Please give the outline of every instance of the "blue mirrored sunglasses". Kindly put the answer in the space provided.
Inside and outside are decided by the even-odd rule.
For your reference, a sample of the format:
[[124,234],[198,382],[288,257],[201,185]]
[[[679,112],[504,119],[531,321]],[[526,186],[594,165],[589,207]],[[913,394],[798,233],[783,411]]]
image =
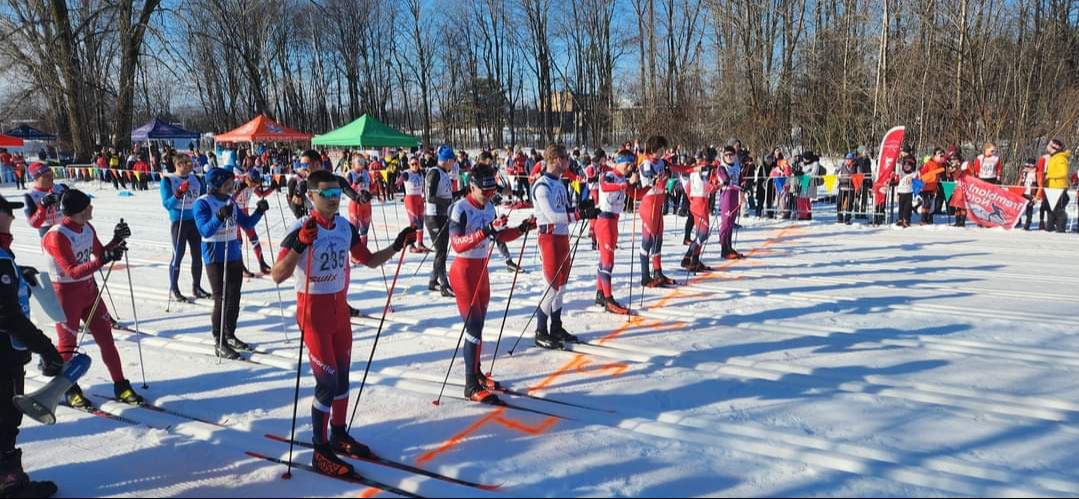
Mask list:
[[310,191],[313,192],[324,198],[340,198],[342,194],[342,188],[330,188],[328,189],[314,190]]

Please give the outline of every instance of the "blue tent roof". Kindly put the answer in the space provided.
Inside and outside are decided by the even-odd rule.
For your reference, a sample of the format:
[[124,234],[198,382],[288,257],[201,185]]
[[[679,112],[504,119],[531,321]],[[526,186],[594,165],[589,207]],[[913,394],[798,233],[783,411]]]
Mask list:
[[21,139],[31,141],[51,141],[56,140],[56,136],[26,125],[22,125],[18,127],[7,131],[5,135],[21,138]]
[[132,131],[131,138],[132,142],[140,142],[151,140],[190,139],[192,140],[199,139],[201,135],[197,132],[192,132],[160,120],[156,116],[146,124]]

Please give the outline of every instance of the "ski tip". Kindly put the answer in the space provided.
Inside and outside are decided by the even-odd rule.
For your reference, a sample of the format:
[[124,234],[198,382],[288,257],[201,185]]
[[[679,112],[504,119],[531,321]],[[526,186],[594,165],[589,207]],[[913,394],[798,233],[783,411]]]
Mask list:
[[480,484],[475,487],[478,489],[486,491],[496,491],[502,488],[503,484],[492,485],[490,484]]
[[286,472],[281,475],[281,479],[284,480],[291,480],[292,476],[291,472]]
[[441,403],[437,400],[433,400],[435,401],[432,401],[432,405],[437,406],[441,405],[439,404]]
[[262,459],[268,459],[268,456],[252,451],[245,451],[245,454],[251,457]]

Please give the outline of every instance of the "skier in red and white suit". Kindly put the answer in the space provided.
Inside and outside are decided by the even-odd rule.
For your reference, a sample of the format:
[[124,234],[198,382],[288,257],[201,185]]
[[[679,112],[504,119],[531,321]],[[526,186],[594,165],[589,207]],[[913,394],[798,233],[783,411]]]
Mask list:
[[423,244],[424,202],[424,188],[425,174],[417,157],[411,157],[408,164],[409,169],[400,173],[396,182],[398,188],[403,187],[405,192],[404,203],[409,222],[412,226],[417,227],[416,241],[410,251],[414,253],[426,253],[432,251]]
[[[597,284],[596,303],[612,313],[625,315],[630,311],[614,299],[612,291],[612,276],[615,260],[615,251],[618,241],[618,222],[625,205],[628,187],[626,176],[630,174],[635,165],[635,154],[626,150],[619,152],[611,169],[601,175],[593,192],[597,194],[600,213],[595,220],[595,232],[599,254],[599,262],[597,276]],[[628,183],[635,183],[638,177],[634,172]]]
[[[310,173],[306,195],[314,208],[312,214],[297,221],[282,243],[278,260],[272,271],[272,277],[276,283],[281,283],[296,273],[297,309],[297,322],[303,333],[304,344],[308,349],[310,364],[316,381],[315,396],[311,412],[315,450],[313,464],[319,472],[336,476],[352,473],[352,467],[338,458],[336,453],[365,456],[372,454],[369,449],[348,435],[345,423],[348,404],[352,341],[352,332],[347,297],[350,274],[349,257],[371,268],[382,265],[415,238],[415,229],[409,226],[399,233],[393,245],[375,253],[370,253],[354,226],[338,214],[342,189],[338,180],[332,173],[323,170]],[[326,434],[328,424],[331,429],[329,439]]]
[[463,354],[466,374],[464,394],[466,398],[477,402],[492,403],[497,401],[497,396],[491,392],[501,388],[497,383],[483,375],[480,369],[480,361],[482,349],[482,333],[490,297],[488,266],[491,254],[492,239],[504,243],[514,240],[535,226],[535,220],[530,218],[514,228],[508,228],[507,216],[497,216],[495,208],[490,201],[499,192],[494,170],[482,163],[473,169],[469,182],[470,186],[469,193],[451,206],[448,228],[451,246],[455,254],[449,277],[461,318],[465,321],[465,341]]
[[[43,249],[50,258],[49,263],[53,278],[53,289],[68,321],[55,324],[58,337],[58,350],[67,362],[75,352],[81,322],[86,322],[112,379],[117,399],[134,405],[143,404],[143,398],[133,391],[129,381],[125,379],[120,358],[113,340],[111,323],[105,303],[99,299],[99,292],[93,274],[110,263],[122,259],[126,246],[125,239],[131,235],[130,228],[122,221],[115,226],[113,239],[106,245],[102,245],[89,221],[94,217],[90,197],[77,189],[67,189],[61,198],[60,205],[64,218],[47,232],[42,242]],[[68,401],[72,406],[88,408],[89,404],[76,385],[68,391]]]
[[700,258],[703,246],[710,236],[711,223],[710,218],[710,202],[712,197],[718,189],[718,178],[714,170],[715,151],[711,150],[706,153],[698,156],[697,165],[689,174],[686,190],[690,200],[690,211],[695,224],[695,236],[681,262],[681,266],[691,272],[709,271],[713,269],[701,263]]
[[[639,207],[642,224],[642,238],[639,256],[642,276],[642,285],[646,287],[657,287],[674,285],[675,281],[663,275],[661,257],[664,229],[663,208],[666,202],[668,173],[667,163],[659,157],[668,146],[667,138],[660,136],[651,136],[646,141],[643,161],[639,164],[639,170],[641,186],[645,191]],[[649,267],[649,261],[651,261],[651,273]]]
[[347,181],[352,188],[359,196],[349,204],[349,222],[355,226],[364,245],[366,245],[369,230],[372,222],[371,191],[371,175],[367,168],[367,159],[361,155],[356,155],[353,160],[353,169],[347,173]]
[[[563,146],[551,144],[544,151],[544,173],[537,178],[532,187],[533,199],[539,232],[539,242],[545,279],[548,283],[549,290],[541,301],[537,316],[536,345],[547,349],[561,349],[564,343],[577,342],[577,338],[566,331],[563,327],[561,315],[565,288],[572,266],[569,241],[569,224],[579,220],[595,218],[598,212],[591,199],[584,200],[578,210],[573,210],[567,189],[561,179],[569,165],[569,159]],[[548,330],[548,318],[551,322]]]

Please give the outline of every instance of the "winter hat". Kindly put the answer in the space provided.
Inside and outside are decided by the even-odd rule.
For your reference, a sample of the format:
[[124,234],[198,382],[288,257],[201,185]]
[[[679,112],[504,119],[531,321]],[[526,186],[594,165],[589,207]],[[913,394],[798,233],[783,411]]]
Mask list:
[[233,173],[229,170],[224,168],[211,168],[204,177],[209,190],[215,191],[224,186],[226,182],[234,177]]
[[498,187],[494,171],[489,167],[482,166],[475,168],[469,178],[469,183],[473,186],[486,191],[497,189]]
[[615,157],[615,164],[632,164],[636,162],[636,157],[631,153],[627,151],[622,151]]
[[856,159],[857,156],[856,153],[852,152],[848,152],[846,156],[845,157],[846,160],[852,160]]
[[451,146],[443,144],[439,147],[437,153],[437,158],[438,162],[443,162],[455,159],[455,155],[453,150]]
[[35,180],[39,178],[51,170],[44,164],[40,162],[33,162],[28,168],[28,173],[31,179]]
[[867,150],[866,146],[862,145],[860,145],[859,147],[858,145],[857,152],[859,154],[864,154],[868,151]]
[[77,189],[68,189],[63,194],[60,201],[61,211],[65,216],[72,216],[81,212],[87,208],[91,203],[91,199],[88,195]]

